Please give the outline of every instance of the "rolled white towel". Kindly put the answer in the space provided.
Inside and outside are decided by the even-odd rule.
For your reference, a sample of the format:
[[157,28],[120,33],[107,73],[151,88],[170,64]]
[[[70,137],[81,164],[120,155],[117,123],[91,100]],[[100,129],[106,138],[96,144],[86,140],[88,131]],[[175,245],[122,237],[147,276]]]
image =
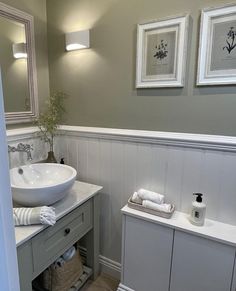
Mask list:
[[57,222],[56,221],[55,209],[52,207],[42,206],[44,207],[26,208],[13,208],[13,215],[15,226],[26,225],[40,224],[49,225],[53,225]]
[[133,202],[141,205],[142,203],[142,199],[138,196],[137,192],[134,192],[131,198],[132,203]]
[[146,208],[154,210],[163,212],[168,213],[172,212],[171,211],[171,206],[172,208],[171,204],[158,204],[148,200],[143,200],[142,205]]
[[164,202],[164,195],[151,191],[144,189],[139,189],[137,193],[140,199],[141,198],[143,200],[148,200],[158,204],[163,204]]

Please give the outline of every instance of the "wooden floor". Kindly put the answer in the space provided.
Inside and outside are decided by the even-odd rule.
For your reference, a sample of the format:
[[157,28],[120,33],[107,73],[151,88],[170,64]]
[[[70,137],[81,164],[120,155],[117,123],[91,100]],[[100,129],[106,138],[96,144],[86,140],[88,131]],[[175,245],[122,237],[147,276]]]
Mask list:
[[119,283],[120,282],[116,279],[109,276],[105,274],[102,274],[94,281],[89,280],[82,289],[81,291],[116,291],[118,287]]

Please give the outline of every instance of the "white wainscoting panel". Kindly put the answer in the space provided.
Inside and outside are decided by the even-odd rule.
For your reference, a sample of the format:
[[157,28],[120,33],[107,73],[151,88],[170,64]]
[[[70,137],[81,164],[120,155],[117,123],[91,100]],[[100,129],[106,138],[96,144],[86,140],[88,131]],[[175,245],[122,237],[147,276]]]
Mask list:
[[121,250],[121,216],[120,209],[126,204],[128,199],[133,192],[142,187],[165,194],[167,202],[175,203],[177,210],[189,213],[194,192],[204,192],[204,200],[207,205],[207,217],[227,223],[236,224],[236,213],[235,209],[236,201],[236,152],[232,151],[235,146],[231,143],[229,148],[220,145],[218,149],[216,140],[213,147],[193,144],[179,144],[167,142],[155,143],[153,137],[151,142],[145,139],[135,137],[130,139],[114,135],[109,140],[109,134],[87,133],[73,130],[73,132],[63,130],[63,136],[59,137],[57,153],[61,157],[65,157],[65,162],[77,169],[79,179],[86,182],[98,184],[104,187],[101,194],[101,255],[115,261],[120,262]]

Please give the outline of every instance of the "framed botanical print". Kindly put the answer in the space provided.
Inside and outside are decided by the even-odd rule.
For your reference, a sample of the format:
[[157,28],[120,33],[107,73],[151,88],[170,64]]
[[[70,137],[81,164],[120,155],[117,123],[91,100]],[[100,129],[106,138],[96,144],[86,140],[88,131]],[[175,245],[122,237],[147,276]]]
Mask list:
[[203,9],[201,15],[201,24],[199,45],[198,68],[197,85],[211,85],[232,84],[236,84],[236,5],[228,5],[228,6],[217,8]]
[[136,88],[142,88],[169,87],[184,87],[184,80],[186,61],[188,17],[189,16],[185,15],[153,22],[141,24],[138,25],[137,34],[137,49],[136,72]]

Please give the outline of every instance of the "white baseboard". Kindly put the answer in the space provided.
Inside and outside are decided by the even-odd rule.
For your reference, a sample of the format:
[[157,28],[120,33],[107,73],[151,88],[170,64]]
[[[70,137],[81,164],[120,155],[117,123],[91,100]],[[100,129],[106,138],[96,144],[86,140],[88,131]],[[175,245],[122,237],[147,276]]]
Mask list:
[[105,257],[101,255],[99,256],[99,260],[101,267],[101,272],[105,273],[119,280],[120,280],[121,272],[121,264],[117,262]]
[[[121,272],[121,264],[115,261],[101,255],[99,255],[99,262],[101,267],[100,271],[103,273],[107,274],[119,280],[120,280]],[[86,258],[87,252],[86,248],[79,246],[80,254],[82,257]]]
[[136,291],[132,289],[131,289],[128,287],[127,287],[124,285],[120,283],[118,287],[117,291]]

